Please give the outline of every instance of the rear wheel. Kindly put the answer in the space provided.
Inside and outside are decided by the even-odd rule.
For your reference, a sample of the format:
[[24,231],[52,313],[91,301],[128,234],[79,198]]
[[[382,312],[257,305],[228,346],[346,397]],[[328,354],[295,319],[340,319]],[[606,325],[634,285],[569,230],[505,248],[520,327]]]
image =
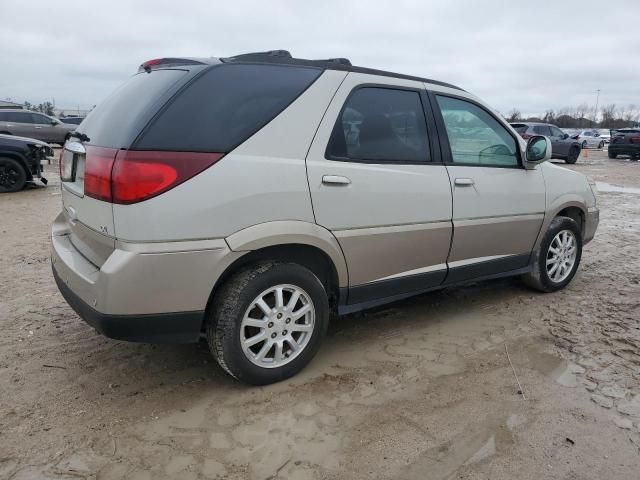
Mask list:
[[566,163],[571,164],[575,164],[580,154],[580,148],[576,146],[573,146],[569,151],[566,161]]
[[239,272],[229,279],[216,296],[206,329],[208,343],[213,354],[222,368],[238,380],[255,385],[263,385],[286,379],[298,373],[315,355],[328,326],[329,308],[327,294],[321,282],[310,270],[297,264],[268,262],[256,265]]
[[616,159],[617,158],[617,154],[613,152],[612,153],[609,149],[608,154],[608,158],[612,159]]
[[562,289],[568,285],[576,273],[581,259],[582,247],[582,235],[578,224],[572,218],[559,216],[553,220],[542,240],[534,259],[533,271],[524,276],[523,280],[530,286],[543,292],[552,292]]
[[582,149],[586,149],[587,147],[587,141],[585,141],[587,140],[583,141],[581,147]]
[[27,178],[27,174],[22,165],[17,161],[11,158],[4,157],[0,157],[0,193],[16,192],[24,188]]

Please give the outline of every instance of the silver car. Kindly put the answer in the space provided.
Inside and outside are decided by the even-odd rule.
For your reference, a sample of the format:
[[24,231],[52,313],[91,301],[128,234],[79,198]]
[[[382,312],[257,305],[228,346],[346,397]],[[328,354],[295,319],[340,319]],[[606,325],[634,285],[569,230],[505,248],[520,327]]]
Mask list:
[[571,137],[578,141],[582,149],[589,148],[595,148],[602,149],[605,144],[605,138],[601,136],[600,132],[597,130],[583,130]]
[[68,125],[53,117],[37,112],[33,112],[28,110],[12,109],[0,109],[0,134],[12,135],[31,138],[50,143],[55,143],[63,145],[69,133],[75,129],[77,125]]
[[61,159],[62,211],[52,226],[52,268],[58,287],[71,306],[87,322],[107,337],[144,342],[195,342],[204,337],[222,368],[240,381],[264,385],[290,377],[302,369],[317,352],[331,315],[342,315],[447,286],[500,277],[518,276],[538,291],[553,292],[564,288],[576,274],[584,245],[593,238],[600,219],[596,199],[584,175],[546,162],[551,156],[551,141],[542,135],[523,140],[501,116],[477,98],[458,87],[438,81],[353,66],[346,59],[298,60],[283,50],[224,58],[156,59],[147,63],[108,99],[92,111],[65,145]]

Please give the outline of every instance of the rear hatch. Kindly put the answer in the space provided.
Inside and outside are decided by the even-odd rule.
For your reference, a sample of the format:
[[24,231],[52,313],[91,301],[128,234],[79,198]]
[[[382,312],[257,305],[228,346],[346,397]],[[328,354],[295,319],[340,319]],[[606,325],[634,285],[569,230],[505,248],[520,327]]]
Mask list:
[[144,71],[133,76],[91,112],[64,146],[60,159],[63,211],[71,232],[70,241],[90,261],[100,268],[114,249],[117,232],[114,226],[113,207],[111,200],[111,171],[116,156],[120,150],[128,148],[153,116],[193,73],[184,68],[170,68]]

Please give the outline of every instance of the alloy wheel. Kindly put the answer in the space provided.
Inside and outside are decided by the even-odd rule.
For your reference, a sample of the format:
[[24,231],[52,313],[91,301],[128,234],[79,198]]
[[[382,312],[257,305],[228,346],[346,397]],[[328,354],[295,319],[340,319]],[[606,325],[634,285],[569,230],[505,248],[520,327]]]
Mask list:
[[315,309],[309,294],[297,286],[286,284],[281,284],[265,290],[252,301],[243,318],[240,327],[240,342],[245,356],[253,363],[263,368],[275,368],[284,366],[300,355],[308,344],[312,336],[315,324]]
[[550,280],[555,283],[560,283],[566,279],[570,274],[574,267],[577,255],[577,242],[574,233],[569,230],[563,230],[558,232],[551,242],[546,257],[546,266],[547,274]]

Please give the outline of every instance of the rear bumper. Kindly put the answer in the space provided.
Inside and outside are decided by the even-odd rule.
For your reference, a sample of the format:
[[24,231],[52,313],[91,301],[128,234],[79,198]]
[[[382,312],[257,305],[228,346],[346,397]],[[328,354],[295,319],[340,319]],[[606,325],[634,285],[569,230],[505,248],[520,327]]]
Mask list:
[[73,309],[84,321],[106,337],[127,341],[157,343],[192,343],[198,341],[204,317],[204,311],[135,315],[113,315],[101,313],[93,308],[78,296],[64,281],[53,266],[53,274],[57,285],[64,298]]
[[590,208],[585,216],[585,224],[584,233],[583,244],[587,244],[589,242],[594,238],[597,228],[599,224],[599,208],[595,207]]
[[640,144],[636,144],[626,143],[622,144],[616,143],[610,143],[608,148],[608,152],[623,155],[640,155]]
[[[61,292],[69,304],[84,320],[106,336],[123,340],[164,343],[185,343],[198,341],[203,324],[205,309],[214,286],[228,265],[243,254],[230,251],[224,240],[212,240],[189,242],[147,243],[130,243],[115,241],[115,248],[105,254],[106,260],[99,266],[93,263],[74,246],[72,235],[62,215],[54,223],[51,239],[51,258],[54,277]],[[88,245],[84,243],[83,248],[87,254]]]

